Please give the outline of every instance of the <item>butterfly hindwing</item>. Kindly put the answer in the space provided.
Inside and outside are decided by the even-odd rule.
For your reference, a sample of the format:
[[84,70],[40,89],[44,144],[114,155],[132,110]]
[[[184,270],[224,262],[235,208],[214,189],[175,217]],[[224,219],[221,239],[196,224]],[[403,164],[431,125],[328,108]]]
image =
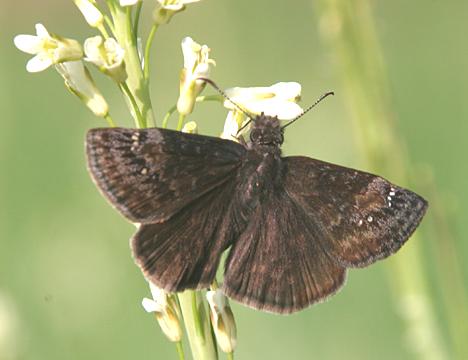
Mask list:
[[142,270],[148,280],[167,291],[182,291],[186,289],[195,289],[206,288],[210,286],[215,276],[222,252],[231,244],[238,234],[239,230],[233,221],[229,210],[231,199],[234,195],[235,185],[232,180],[221,186],[214,189],[202,196],[194,202],[186,206],[179,212],[163,223],[143,224],[131,240],[131,246],[135,260]]
[[334,261],[321,246],[319,227],[284,191],[276,191],[265,196],[260,206],[255,209],[246,228],[232,247],[226,262],[223,290],[227,296],[256,309],[277,313],[291,313],[323,300],[337,291],[342,285],[346,276],[346,269]]
[[309,218],[316,219],[324,231],[323,245],[327,252],[336,258],[339,263],[347,267],[362,267],[395,253],[406,241],[416,228],[427,210],[427,202],[420,196],[406,189],[397,186],[378,176],[305,157],[286,157],[285,162],[285,189],[290,196],[307,214]]
[[86,146],[89,170],[101,191],[116,208],[131,221],[139,223],[152,223],[165,221],[186,206],[208,192],[224,183],[235,173],[245,148],[234,142],[212,137],[184,133],[156,128],[144,129],[102,128],[88,131]]

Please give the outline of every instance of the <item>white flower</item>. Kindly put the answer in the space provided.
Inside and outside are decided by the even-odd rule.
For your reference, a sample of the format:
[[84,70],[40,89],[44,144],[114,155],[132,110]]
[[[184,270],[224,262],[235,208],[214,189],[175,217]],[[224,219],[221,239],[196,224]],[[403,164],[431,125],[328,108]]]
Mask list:
[[125,6],[131,6],[136,4],[141,0],[120,0],[120,5],[124,7]]
[[56,68],[59,73],[65,80],[65,84],[69,90],[81,99],[94,114],[100,117],[104,117],[108,115],[109,110],[108,105],[102,95],[96,87],[88,71],[84,66],[82,61],[74,61],[70,62],[65,62],[56,65]]
[[154,13],[154,21],[158,24],[167,24],[171,20],[172,16],[176,13],[185,10],[186,4],[198,2],[201,0],[157,0],[160,6]]
[[28,72],[37,72],[42,71],[54,64],[57,64],[62,62],[78,60],[83,57],[83,52],[81,46],[77,41],[60,37],[49,33],[45,27],[41,24],[36,24],[36,35],[17,35],[14,39],[15,46],[20,50],[29,54],[36,55],[28,61],[26,68]]
[[226,118],[223,131],[220,137],[226,139],[238,142],[236,136],[239,130],[246,119],[246,117],[243,113],[239,111],[234,110],[229,112],[227,118]]
[[103,15],[95,5],[93,0],[74,0],[74,2],[79,9],[82,13],[86,20],[89,25],[96,28],[100,27],[103,23]]
[[158,322],[163,332],[171,342],[177,342],[181,340],[182,332],[180,325],[179,317],[177,309],[177,305],[172,297],[170,296],[163,290],[151,283],[149,284],[153,299],[145,298],[142,301],[142,305],[146,311],[155,313]]
[[229,305],[227,298],[220,289],[207,291],[206,295],[210,308],[210,315],[215,335],[218,343],[222,351],[226,353],[230,353],[234,351],[237,341],[237,333],[236,326],[233,314]]
[[100,36],[95,36],[85,40],[84,47],[84,51],[86,56],[85,60],[92,63],[98,67],[101,71],[110,76],[119,83],[125,81],[127,77],[124,60],[124,50],[115,39],[111,38],[104,39]]
[[301,85],[296,82],[280,82],[268,87],[254,87],[246,88],[236,87],[228,89],[224,92],[232,101],[226,99],[224,103],[225,107],[233,111],[237,110],[236,106],[232,102],[233,102],[252,114],[257,115],[263,112],[267,116],[276,116],[281,120],[291,120],[302,114],[303,110],[296,102],[300,99],[301,91]]
[[203,77],[207,78],[210,73],[210,66],[215,65],[215,61],[209,58],[210,49],[205,45],[201,45],[197,43],[190,37],[183,38],[182,45],[181,43],[184,59],[184,67],[181,71],[180,76],[180,93],[177,105],[178,112],[184,115],[190,114],[193,110],[196,98],[205,85],[204,81],[197,79]]

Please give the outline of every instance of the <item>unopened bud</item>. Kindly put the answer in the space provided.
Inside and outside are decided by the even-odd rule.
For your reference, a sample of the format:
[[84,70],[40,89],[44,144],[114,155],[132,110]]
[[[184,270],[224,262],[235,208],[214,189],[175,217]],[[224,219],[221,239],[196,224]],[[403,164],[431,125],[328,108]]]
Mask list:
[[183,126],[182,131],[183,132],[187,133],[196,134],[198,133],[198,130],[196,122],[192,121],[190,121]]
[[212,291],[208,291],[206,296],[210,307],[210,315],[215,335],[218,343],[222,351],[226,353],[232,353],[236,347],[237,339],[237,331],[234,317],[227,298],[219,289]]
[[173,297],[168,294],[163,290],[150,283],[150,287],[153,299],[144,298],[142,301],[142,305],[147,312],[154,312],[160,326],[163,332],[170,341],[177,342],[181,340],[182,334],[177,305]]

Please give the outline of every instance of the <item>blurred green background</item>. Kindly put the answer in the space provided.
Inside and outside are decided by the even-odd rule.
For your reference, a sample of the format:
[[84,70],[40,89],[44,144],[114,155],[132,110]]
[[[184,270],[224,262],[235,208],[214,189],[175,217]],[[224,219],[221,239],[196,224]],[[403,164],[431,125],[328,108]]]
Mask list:
[[[65,90],[61,79],[54,70],[29,75],[24,68],[28,56],[15,49],[12,40],[15,34],[34,33],[35,22],[42,22],[49,30],[81,41],[94,34],[71,1],[29,1],[3,2],[0,12],[0,209],[0,359],[176,359],[175,349],[163,336],[153,318],[143,311],[139,301],[150,293],[129,252],[128,239],[135,230],[104,201],[89,178],[85,167],[83,145],[85,132],[91,127],[106,126]],[[466,189],[468,174],[467,150],[468,118],[468,3],[463,0],[372,1],[374,19],[390,85],[391,109],[397,121],[398,137],[405,145],[414,168],[412,172],[417,181],[411,187],[430,200],[445,219],[444,232],[437,232],[425,221],[417,232],[434,311],[433,315],[440,332],[441,355],[434,354],[434,359],[455,359],[443,293],[444,261],[453,263],[453,257],[439,251],[441,243],[459,256],[462,278],[466,279],[468,271],[464,256],[468,254],[468,193]],[[210,46],[217,65],[212,77],[223,87],[269,85],[279,81],[299,81],[303,86],[303,105],[311,104],[323,91],[334,89],[336,94],[288,130],[284,151],[288,154],[302,154],[351,167],[367,169],[356,143],[335,56],[321,33],[328,31],[316,2],[300,0],[293,2],[207,0],[191,6],[156,34],[153,58],[152,95],[158,121],[177,100],[179,70],[183,64],[179,42],[186,35]],[[424,343],[415,344],[412,331],[401,317],[403,311],[392,293],[389,280],[392,276],[391,259],[365,269],[351,271],[345,288],[329,301],[291,316],[274,316],[232,304],[238,327],[237,359],[417,359]],[[221,131],[226,113],[219,105],[209,103],[198,106],[191,119],[198,121],[201,133],[217,135]],[[112,114],[119,124],[131,125],[129,115],[117,90],[111,82],[96,75],[100,87],[111,104]],[[467,308],[462,301],[460,309],[453,310],[462,314]],[[148,30],[148,13],[142,29]]]

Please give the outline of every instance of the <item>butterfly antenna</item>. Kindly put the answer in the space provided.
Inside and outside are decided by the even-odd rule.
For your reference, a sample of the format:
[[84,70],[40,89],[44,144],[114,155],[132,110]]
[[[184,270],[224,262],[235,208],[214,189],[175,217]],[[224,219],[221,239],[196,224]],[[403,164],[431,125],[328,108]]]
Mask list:
[[240,111],[247,116],[247,117],[252,118],[252,114],[251,114],[239,105],[237,104],[229,98],[225,92],[220,88],[218,86],[215,82],[210,79],[202,77],[199,77],[198,80],[201,80],[211,85],[220,94],[226,99],[230,102]]
[[328,92],[322,95],[310,106],[299,115],[281,128],[282,129],[286,128],[287,127],[296,121],[312,109],[316,106],[323,100],[327,97],[331,95],[335,95],[333,91],[329,92]]

